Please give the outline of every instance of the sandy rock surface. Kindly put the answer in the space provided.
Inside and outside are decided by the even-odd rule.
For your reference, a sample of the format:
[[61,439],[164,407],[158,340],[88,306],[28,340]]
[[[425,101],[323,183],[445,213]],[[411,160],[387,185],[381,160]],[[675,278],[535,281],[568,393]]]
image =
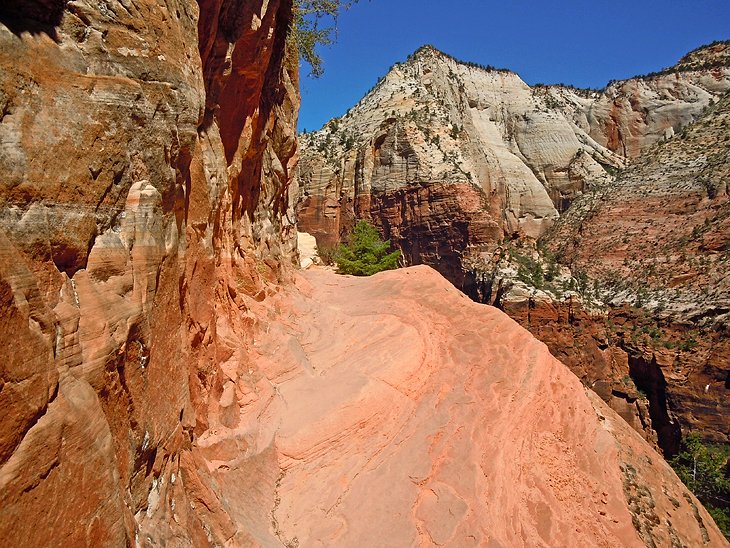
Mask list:
[[256,342],[258,371],[273,385],[267,405],[250,411],[266,418],[270,430],[260,433],[252,447],[275,447],[279,469],[272,515],[276,535],[284,544],[306,546],[477,546],[642,546],[650,540],[661,546],[679,538],[686,545],[726,545],[709,518],[663,460],[630,427],[580,384],[577,378],[525,330],[493,307],[475,304],[429,267],[414,267],[363,278],[343,277],[321,268],[306,270],[297,282],[298,293],[281,295],[282,324],[262,324]]
[[0,539],[7,546],[84,546],[245,544],[243,529],[219,494],[193,440],[209,427],[208,408],[225,395],[216,371],[228,349],[222,338],[236,332],[235,350],[249,321],[240,313],[243,298],[264,298],[267,279],[282,279],[293,255],[294,231],[287,190],[297,158],[295,125],[298,97],[296,58],[286,46],[292,3],[275,1],[181,0],[36,1],[16,0],[0,5],[0,396]]

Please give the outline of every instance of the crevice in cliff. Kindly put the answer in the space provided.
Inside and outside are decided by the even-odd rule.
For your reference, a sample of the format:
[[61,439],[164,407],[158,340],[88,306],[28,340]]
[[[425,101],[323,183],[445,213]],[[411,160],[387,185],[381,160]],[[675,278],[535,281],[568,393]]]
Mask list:
[[678,452],[681,438],[681,431],[679,423],[671,416],[668,409],[666,388],[667,384],[664,376],[654,357],[650,360],[626,347],[628,353],[629,375],[638,389],[646,395],[649,402],[649,412],[653,429],[657,432],[658,444],[667,459]]
[[623,486],[624,494],[632,520],[632,523],[636,531],[644,542],[648,548],[656,548],[656,544],[653,530],[660,524],[660,520],[655,511],[656,504],[650,489],[645,485],[640,482],[636,468],[630,464],[626,463],[622,463],[620,467],[623,477]]
[[291,540],[287,540],[278,522],[276,515],[277,512],[281,503],[281,497],[279,493],[281,484],[286,474],[285,470],[281,470],[275,483],[274,496],[274,503],[270,513],[271,521],[271,527],[276,538],[281,542],[282,546],[294,548],[299,545],[297,537],[295,537]]
[[[261,95],[257,106],[258,112],[253,135],[265,135],[273,130],[271,115],[274,107],[283,101],[284,90],[281,80],[286,54],[286,40],[291,24],[292,0],[283,0],[275,14],[275,26],[274,39],[264,78]],[[237,181],[237,214],[242,216],[246,213],[252,218],[258,204],[261,193],[261,173],[266,148],[255,142],[251,142],[249,154],[255,154],[245,162]],[[243,125],[250,113],[241,113],[240,119],[233,116],[228,117],[229,123],[238,125],[227,128],[221,128],[221,135],[230,135],[235,138],[235,143],[224,141],[224,147],[229,161],[239,145],[238,139],[243,129]],[[276,214],[281,212],[271,211]]]

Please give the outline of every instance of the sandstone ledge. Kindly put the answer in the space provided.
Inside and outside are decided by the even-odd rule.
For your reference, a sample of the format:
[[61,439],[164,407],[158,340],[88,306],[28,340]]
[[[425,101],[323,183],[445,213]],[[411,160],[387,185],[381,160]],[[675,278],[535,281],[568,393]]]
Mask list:
[[248,412],[264,418],[270,427],[253,444],[261,449],[275,447],[280,469],[272,515],[276,535],[285,545],[341,545],[640,546],[651,542],[667,546],[675,538],[688,545],[725,544],[709,517],[656,452],[526,331],[497,309],[472,302],[433,270],[423,266],[382,273],[367,279],[339,276],[326,269],[309,269],[297,282],[299,292],[284,292],[279,298],[283,318],[272,317],[256,337],[259,356],[252,374],[265,377],[272,384],[264,407],[254,402]]

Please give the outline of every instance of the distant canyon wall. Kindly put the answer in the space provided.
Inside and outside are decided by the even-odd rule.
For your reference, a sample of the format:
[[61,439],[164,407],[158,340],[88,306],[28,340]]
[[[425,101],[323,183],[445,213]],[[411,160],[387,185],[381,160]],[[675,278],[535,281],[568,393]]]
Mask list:
[[[728,292],[723,276],[727,194],[723,181],[728,167],[725,120],[730,79],[730,42],[720,42],[691,51],[669,70],[611,83],[603,90],[581,90],[560,85],[530,87],[510,71],[460,62],[430,47],[421,48],[404,62],[396,65],[357,105],[319,130],[302,136],[301,195],[298,206],[299,229],[315,235],[321,247],[335,246],[359,217],[371,220],[402,251],[408,264],[430,264],[473,299],[498,305],[540,339],[648,439],[671,454],[677,451],[682,428],[700,429],[714,441],[727,441],[730,432],[725,405],[728,368],[724,319]],[[594,282],[602,287],[600,297],[612,306],[596,311],[577,295],[549,295],[519,283],[517,264],[508,276],[499,272],[511,243],[540,237],[576,275],[588,274],[583,292],[594,292]],[[633,306],[639,290],[667,294],[650,301],[665,308],[658,313]]]
[[[301,197],[298,208],[300,229],[313,234],[328,246],[349,230],[353,217],[372,217],[405,253],[410,262],[431,264],[430,251],[411,250],[403,231],[429,232],[440,221],[433,217],[424,196],[425,187],[448,188],[450,197],[437,193],[452,217],[482,227],[486,214],[498,230],[469,229],[475,236],[452,247],[460,254],[493,252],[497,240],[518,235],[536,238],[543,234],[579,195],[610,180],[617,171],[648,148],[680,131],[730,88],[730,54],[725,43],[690,53],[669,71],[610,84],[603,91],[583,90],[562,86],[529,86],[510,71],[460,62],[426,45],[402,63],[396,64],[378,84],[344,116],[332,120],[320,130],[302,136]],[[467,186],[479,194],[483,214],[471,220]],[[405,204],[412,214],[396,212],[396,220],[384,204],[408,195]]]

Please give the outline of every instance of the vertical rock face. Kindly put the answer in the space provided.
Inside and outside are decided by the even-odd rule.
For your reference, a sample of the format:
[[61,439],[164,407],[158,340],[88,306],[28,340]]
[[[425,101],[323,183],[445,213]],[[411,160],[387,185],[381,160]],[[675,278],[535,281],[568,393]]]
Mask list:
[[128,545],[136,542],[191,544],[245,542],[248,527],[229,511],[224,479],[215,478],[199,444],[204,433],[222,424],[240,389],[229,386],[245,363],[246,297],[265,298],[270,281],[284,276],[293,254],[295,233],[288,219],[288,188],[296,158],[295,119],[298,105],[296,60],[285,42],[291,19],[291,1],[250,2],[165,0],[39,2],[14,0],[0,8],[0,272],[1,324],[0,402],[4,416],[0,430],[0,537],[14,545]]
[[545,239],[569,263],[606,287],[605,298],[617,305],[632,303],[623,309],[623,321],[614,321],[613,337],[634,355],[631,366],[649,394],[662,391],[684,428],[702,430],[707,437],[724,442],[730,441],[728,397],[730,373],[730,354],[728,325],[730,306],[730,282],[728,275],[730,232],[730,200],[727,187],[730,164],[730,98],[727,93],[697,121],[671,140],[657,146],[636,161],[611,184],[579,199]]

